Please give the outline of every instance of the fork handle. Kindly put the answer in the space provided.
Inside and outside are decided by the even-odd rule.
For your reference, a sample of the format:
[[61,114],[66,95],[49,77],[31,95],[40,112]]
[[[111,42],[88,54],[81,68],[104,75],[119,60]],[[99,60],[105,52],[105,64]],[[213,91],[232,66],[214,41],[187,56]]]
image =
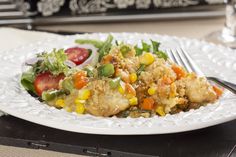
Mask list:
[[207,77],[207,79],[217,83],[225,88],[229,90],[233,93],[236,94],[236,84],[226,81],[223,80],[215,77]]

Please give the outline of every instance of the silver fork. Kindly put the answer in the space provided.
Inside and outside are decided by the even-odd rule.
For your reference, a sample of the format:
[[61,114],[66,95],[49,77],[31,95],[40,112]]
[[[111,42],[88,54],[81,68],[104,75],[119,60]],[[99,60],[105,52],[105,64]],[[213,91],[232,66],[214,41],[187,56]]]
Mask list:
[[212,81],[219,85],[220,85],[225,88],[232,92],[232,93],[236,94],[236,84],[229,82],[223,80],[215,77],[211,77],[205,76],[203,72],[200,69],[194,62],[187,52],[186,52],[181,48],[174,51],[175,50],[167,50],[168,55],[171,60],[179,65],[184,67],[187,71],[188,72],[193,72],[197,74],[198,76],[202,76],[206,77],[209,81]]

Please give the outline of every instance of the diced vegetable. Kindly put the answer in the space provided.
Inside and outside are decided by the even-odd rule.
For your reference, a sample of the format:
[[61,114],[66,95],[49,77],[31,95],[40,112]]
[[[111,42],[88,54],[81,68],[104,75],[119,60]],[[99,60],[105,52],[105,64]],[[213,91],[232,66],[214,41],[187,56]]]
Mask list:
[[142,103],[141,106],[142,109],[147,110],[152,110],[154,106],[154,102],[155,103],[153,98],[149,97],[147,98],[145,98]]
[[138,104],[138,100],[137,97],[134,97],[129,99],[129,104],[132,105],[137,105]]
[[131,82],[131,83],[135,83],[137,80],[137,74],[135,73],[131,73],[129,76],[129,78]]
[[150,87],[148,90],[148,94],[150,95],[154,95],[156,93],[157,89],[154,87]]
[[80,103],[82,104],[77,104],[76,107],[76,113],[81,114],[82,114],[86,111],[85,110],[84,104]]
[[65,103],[64,99],[58,99],[58,101],[57,99],[55,103],[56,107],[63,107],[61,108],[65,107]]
[[92,95],[91,94],[90,90],[87,89],[83,89],[79,91],[78,95],[78,99],[83,100],[85,100],[90,99],[88,98]]
[[116,89],[120,84],[121,79],[119,78],[121,77],[119,77],[112,79],[109,83],[109,84],[112,89]]
[[112,75],[116,72],[115,71],[113,64],[103,64],[105,65],[101,65],[98,69],[98,72],[99,76],[109,77],[114,76]]
[[128,83],[125,84],[125,89],[127,93],[128,97],[129,95],[133,97],[134,96],[136,96],[136,91],[132,85]]
[[87,76],[92,77],[94,77],[94,71],[93,73],[94,69],[93,67],[88,65],[89,66],[86,66],[83,70],[87,72]]
[[158,105],[156,109],[156,113],[160,115],[161,116],[165,116],[166,115],[164,111],[164,107],[162,105]]
[[122,45],[120,48],[120,50],[123,56],[126,57],[127,53],[131,51],[131,48],[127,45]]
[[137,71],[137,75],[140,75],[142,71],[143,72],[145,69],[146,65],[143,64],[142,63]]
[[62,95],[65,94],[65,91],[61,90],[53,90],[51,91],[44,91],[42,94],[42,99],[45,101],[49,101],[53,100]]
[[179,79],[186,76],[186,72],[179,66],[175,65],[172,65],[172,70],[176,73],[177,77],[177,79]]
[[213,86],[213,90],[214,90],[217,96],[218,97],[219,97],[223,94],[223,90],[216,86]]
[[155,59],[152,53],[147,53],[143,54],[140,58],[140,63],[145,65],[149,65],[153,63]]
[[169,85],[174,81],[169,77],[168,78],[165,74],[165,76],[163,76],[162,81],[164,84]]
[[87,75],[85,71],[81,71],[75,74],[73,80],[74,78],[73,82],[74,80],[74,85],[76,89],[80,89],[87,85],[89,81],[89,79],[85,76]]
[[73,88],[74,90],[74,85],[72,79],[71,78],[68,78],[64,79],[61,83],[62,89],[66,91],[67,92],[72,92]]

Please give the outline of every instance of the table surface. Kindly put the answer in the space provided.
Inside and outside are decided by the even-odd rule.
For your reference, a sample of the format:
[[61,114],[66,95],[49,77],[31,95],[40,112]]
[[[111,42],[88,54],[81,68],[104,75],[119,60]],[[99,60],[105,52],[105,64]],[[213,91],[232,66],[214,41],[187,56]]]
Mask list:
[[[170,35],[185,37],[202,39],[211,32],[216,31],[222,29],[224,22],[224,18],[214,18],[210,19],[201,19],[187,20],[155,21],[136,22],[126,23],[113,23],[91,24],[65,25],[55,26],[42,26],[37,28],[43,29],[52,30],[62,30],[84,32],[139,32],[154,33]],[[0,48],[1,51],[18,47],[18,46],[23,45],[42,40],[49,37],[56,36],[55,34],[44,33],[30,32],[8,28],[0,28],[0,36],[5,38],[0,38],[1,43]],[[22,157],[26,156],[37,157],[41,156],[54,157],[68,157],[76,157],[80,155],[75,155],[42,150],[35,150],[5,146],[0,146],[1,156],[8,157]]]

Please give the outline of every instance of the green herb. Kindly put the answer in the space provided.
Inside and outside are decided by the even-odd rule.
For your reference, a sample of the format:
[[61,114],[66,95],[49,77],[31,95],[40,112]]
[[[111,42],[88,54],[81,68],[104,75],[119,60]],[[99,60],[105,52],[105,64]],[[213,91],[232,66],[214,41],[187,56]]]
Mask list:
[[78,39],[74,41],[79,44],[91,44],[95,46],[96,48],[101,49],[103,47],[104,43],[104,42],[97,40],[83,39]]
[[156,41],[151,40],[152,45],[153,49],[153,53],[154,52],[160,51],[159,50],[160,43]]
[[168,56],[165,52],[159,50],[159,51],[154,52],[154,54],[156,54],[158,58],[162,58],[166,60],[167,60]]
[[101,65],[98,69],[98,72],[99,76],[110,77],[115,73],[115,70],[113,64],[103,64],[105,65]]
[[137,71],[137,75],[140,75],[142,71],[143,72],[145,69],[146,65],[143,64],[142,63]]
[[160,43],[155,41],[151,40],[153,49],[153,53],[156,54],[158,58],[162,58],[166,60],[167,60],[168,57],[166,53],[160,50],[159,51]]
[[39,69],[40,73],[42,71],[49,71],[54,75],[60,75],[58,74],[62,73],[66,74],[67,73],[69,69],[67,65],[66,66],[64,62],[67,60],[67,55],[65,54],[63,49],[58,50],[54,49],[51,53],[44,53],[39,57],[43,57],[43,61],[40,64],[40,66],[37,66],[34,68]]
[[54,90],[52,91],[44,91],[42,94],[42,100],[46,101],[50,101],[55,99],[59,96],[64,95],[62,94],[66,94],[65,91],[61,90]]
[[112,46],[113,36],[111,35],[109,35],[106,40],[103,44],[101,48],[99,50],[99,61],[101,61],[102,57],[108,54]]
[[151,47],[152,46],[148,44],[143,41],[142,42],[142,47],[143,51],[148,52],[150,52]]
[[143,51],[143,49],[139,48],[138,48],[137,44],[134,48],[136,52],[136,56],[138,56],[142,55]]
[[112,89],[116,89],[119,85],[121,80],[120,77],[119,77],[112,79],[109,83],[109,84]]
[[21,77],[21,83],[24,88],[28,91],[35,93],[37,92],[35,92],[34,83],[35,76],[34,74],[31,69],[30,71],[23,73]]

